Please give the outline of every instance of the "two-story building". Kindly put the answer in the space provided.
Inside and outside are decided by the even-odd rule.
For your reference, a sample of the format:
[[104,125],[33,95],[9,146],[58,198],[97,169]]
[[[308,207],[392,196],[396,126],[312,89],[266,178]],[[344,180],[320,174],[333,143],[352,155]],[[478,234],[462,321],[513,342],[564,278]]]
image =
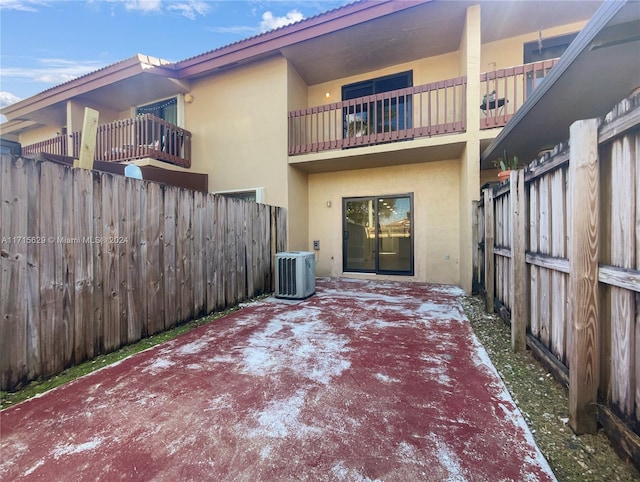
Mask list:
[[457,284],[471,291],[472,201],[478,198],[480,185],[497,179],[495,169],[480,170],[480,155],[542,80],[602,2],[473,1],[361,1],[346,6],[173,64],[140,54],[55,87],[3,109],[7,122],[1,126],[3,136],[20,142],[26,154],[42,151],[76,156],[85,106],[100,111],[96,159],[117,162],[133,162],[169,169],[183,169],[208,174],[209,191],[287,207],[289,250],[315,250],[318,276],[384,276],[428,282]]

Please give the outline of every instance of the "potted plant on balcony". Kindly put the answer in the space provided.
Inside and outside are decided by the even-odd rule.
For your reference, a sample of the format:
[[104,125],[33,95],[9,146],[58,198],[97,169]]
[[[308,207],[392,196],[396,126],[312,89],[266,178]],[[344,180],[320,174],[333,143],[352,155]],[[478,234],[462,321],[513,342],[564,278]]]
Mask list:
[[505,149],[503,156],[498,158],[493,161],[494,166],[499,170],[498,177],[498,181],[502,182],[509,178],[511,170],[516,170],[520,168],[519,160],[517,156],[512,156],[510,159]]

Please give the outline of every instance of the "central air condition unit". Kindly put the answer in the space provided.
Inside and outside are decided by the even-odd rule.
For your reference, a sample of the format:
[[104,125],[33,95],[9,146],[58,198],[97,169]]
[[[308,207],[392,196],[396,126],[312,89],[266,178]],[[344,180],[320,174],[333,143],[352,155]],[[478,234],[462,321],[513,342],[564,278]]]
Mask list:
[[275,296],[279,298],[298,299],[303,299],[315,294],[315,254],[312,252],[292,251],[294,252],[282,252],[276,254],[275,286]]

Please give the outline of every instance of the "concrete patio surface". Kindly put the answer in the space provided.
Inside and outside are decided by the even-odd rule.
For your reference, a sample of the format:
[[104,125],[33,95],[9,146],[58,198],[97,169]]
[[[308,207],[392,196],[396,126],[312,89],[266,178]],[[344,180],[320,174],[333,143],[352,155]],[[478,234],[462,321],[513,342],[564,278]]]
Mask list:
[[248,305],[228,316],[30,400],[0,412],[0,480],[85,481],[89,480],[228,481],[542,481],[555,479],[518,410],[473,332],[456,298],[463,293],[458,288],[427,284],[318,278],[316,296],[296,302],[268,298]]

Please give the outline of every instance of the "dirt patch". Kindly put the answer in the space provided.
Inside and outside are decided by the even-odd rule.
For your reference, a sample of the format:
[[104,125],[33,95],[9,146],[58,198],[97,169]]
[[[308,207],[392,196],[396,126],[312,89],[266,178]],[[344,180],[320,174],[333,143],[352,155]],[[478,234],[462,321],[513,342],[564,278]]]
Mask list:
[[597,434],[576,436],[568,425],[568,391],[551,377],[532,356],[529,351],[523,354],[514,354],[511,349],[510,329],[503,320],[496,315],[487,313],[484,308],[484,301],[477,297],[462,297],[460,301],[476,335],[485,348],[490,358],[525,418],[532,432],[536,442],[545,456],[559,481],[574,481],[579,482],[594,481],[640,481],[640,472],[632,465],[621,458],[614,449],[606,434],[601,429]]

